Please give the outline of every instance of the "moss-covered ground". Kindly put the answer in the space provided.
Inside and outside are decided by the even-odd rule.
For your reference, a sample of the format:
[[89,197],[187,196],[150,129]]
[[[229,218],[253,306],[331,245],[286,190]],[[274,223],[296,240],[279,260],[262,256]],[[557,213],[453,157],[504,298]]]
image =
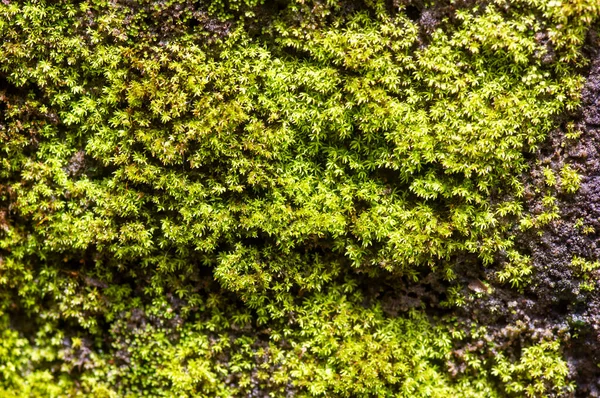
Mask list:
[[600,125],[600,71],[598,31],[600,12],[598,0],[458,0],[418,1],[248,0],[199,2],[190,0],[6,0],[0,3],[0,397],[288,397],[292,396],[505,397],[599,396],[600,368],[598,272],[598,157],[595,141]]

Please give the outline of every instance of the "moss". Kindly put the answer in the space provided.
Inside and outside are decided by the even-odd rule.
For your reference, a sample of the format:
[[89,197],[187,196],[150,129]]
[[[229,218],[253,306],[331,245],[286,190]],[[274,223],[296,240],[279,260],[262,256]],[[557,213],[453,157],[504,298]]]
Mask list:
[[[556,125],[556,117],[578,107],[584,61],[580,47],[599,10],[596,1],[495,1],[449,6],[451,16],[421,29],[407,6],[368,0],[365,4],[291,1],[271,6],[260,2],[98,1],[4,2],[0,7],[0,111],[0,301],[7,352],[23,347],[22,353],[6,354],[5,394],[37,395],[160,396],[175,393],[185,396],[319,395],[360,396],[492,396],[520,389],[505,377],[534,382],[534,396],[567,386],[558,345],[534,345],[524,349],[523,361],[471,361],[477,372],[453,378],[444,365],[459,338],[421,309],[392,318],[364,292],[364,281],[388,276],[416,281],[438,270],[451,282],[457,257],[472,256],[485,267],[504,257],[501,281],[522,288],[531,272],[527,256],[514,247],[515,226],[540,227],[559,217],[552,194],[544,201],[545,211],[533,219],[523,212],[523,184],[519,176],[528,171],[527,157]],[[541,380],[526,358],[541,348],[554,375]],[[580,178],[567,165],[560,173],[562,190],[576,193]],[[548,187],[557,186],[556,176],[548,174]],[[449,307],[461,300],[450,294]]]
[[568,373],[567,363],[560,357],[559,346],[557,342],[550,343],[544,342],[540,344],[525,348],[521,358],[517,363],[510,363],[503,355],[499,355],[495,360],[497,363],[493,368],[492,373],[503,381],[507,393],[513,393],[530,397],[542,396],[549,395],[552,389],[559,392],[566,393],[574,391],[574,385],[566,383],[566,377]]

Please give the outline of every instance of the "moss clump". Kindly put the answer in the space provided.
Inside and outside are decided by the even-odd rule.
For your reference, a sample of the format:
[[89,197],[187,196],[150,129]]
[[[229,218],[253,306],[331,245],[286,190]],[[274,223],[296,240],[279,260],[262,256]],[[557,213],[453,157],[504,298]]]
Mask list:
[[[391,319],[376,302],[364,303],[363,280],[388,275],[418,280],[424,270],[442,270],[448,280],[456,277],[452,259],[469,253],[487,265],[506,252],[505,280],[515,285],[524,283],[527,259],[515,249],[510,231],[522,216],[520,174],[527,170],[525,154],[534,149],[554,126],[556,116],[577,106],[582,80],[580,46],[599,9],[595,1],[493,1],[455,9],[424,37],[404,5],[390,11],[383,2],[348,3],[289,1],[272,8],[255,1],[197,4],[190,1],[95,1],[64,1],[5,2],[0,7],[1,140],[0,183],[0,311],[15,321],[12,327],[5,321],[6,343],[28,348],[14,359],[4,390],[27,395],[45,376],[46,396],[82,394],[111,395],[243,395],[267,391],[277,394],[389,395],[400,392],[406,396],[493,396],[505,382],[485,373],[452,379],[443,369],[453,339],[418,312]],[[563,372],[541,385],[549,391],[566,385]],[[564,169],[565,191],[575,190],[575,175]],[[551,354],[555,365],[563,366],[559,356]],[[23,329],[22,317],[33,320]]]

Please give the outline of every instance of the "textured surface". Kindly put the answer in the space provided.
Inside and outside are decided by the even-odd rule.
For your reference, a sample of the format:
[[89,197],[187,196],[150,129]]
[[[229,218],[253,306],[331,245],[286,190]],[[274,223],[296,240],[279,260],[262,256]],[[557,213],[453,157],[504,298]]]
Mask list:
[[597,323],[597,175],[598,65],[593,28],[600,12],[597,0],[447,1],[429,2],[213,1],[96,0],[92,1],[5,1],[0,4],[0,309],[0,396],[280,396],[539,397],[595,394],[598,358]]

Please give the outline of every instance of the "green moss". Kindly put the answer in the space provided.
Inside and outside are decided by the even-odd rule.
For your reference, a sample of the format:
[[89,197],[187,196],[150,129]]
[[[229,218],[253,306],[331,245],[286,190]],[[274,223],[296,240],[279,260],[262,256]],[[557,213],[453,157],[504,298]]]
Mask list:
[[543,342],[538,345],[525,348],[519,361],[511,364],[501,353],[495,360],[497,364],[493,367],[492,374],[500,378],[505,386],[506,392],[529,397],[548,396],[552,391],[566,394],[574,390],[574,385],[567,383],[566,378],[569,372],[566,362],[561,358],[558,343]]
[[[0,310],[8,316],[33,320],[30,329],[3,323],[5,394],[49,396],[87,395],[102,396],[247,396],[253,388],[279,395],[290,389],[298,395],[381,396],[491,396],[520,389],[505,374],[523,383],[531,378],[539,394],[566,386],[557,346],[532,346],[524,351],[523,362],[483,363],[479,374],[451,377],[444,365],[457,338],[418,311],[391,318],[358,287],[365,277],[391,275],[417,281],[424,270],[441,269],[452,280],[454,258],[471,253],[487,266],[507,252],[500,279],[520,288],[532,272],[527,257],[515,250],[512,233],[515,225],[537,227],[557,217],[553,196],[544,201],[547,211],[532,221],[523,211],[521,174],[527,172],[526,154],[536,149],[555,125],[555,117],[578,106],[583,60],[579,47],[599,11],[597,1],[494,1],[454,11],[426,37],[401,6],[391,14],[379,0],[354,9],[347,3],[290,1],[271,8],[256,1],[212,2],[202,6],[184,2],[41,1],[0,3],[0,107]],[[526,358],[540,347],[554,376],[540,380]],[[566,165],[560,176],[562,189],[573,194],[580,183],[577,174]]]
[[593,272],[599,268],[600,268],[600,261],[590,261],[578,256],[574,256],[571,262],[571,265],[576,276],[576,277],[581,278],[581,282],[579,285],[580,289],[587,292],[591,292],[595,289],[597,282]]
[[581,177],[570,165],[566,164],[561,168],[561,188],[566,192],[572,194],[578,191],[580,187],[581,181]]

